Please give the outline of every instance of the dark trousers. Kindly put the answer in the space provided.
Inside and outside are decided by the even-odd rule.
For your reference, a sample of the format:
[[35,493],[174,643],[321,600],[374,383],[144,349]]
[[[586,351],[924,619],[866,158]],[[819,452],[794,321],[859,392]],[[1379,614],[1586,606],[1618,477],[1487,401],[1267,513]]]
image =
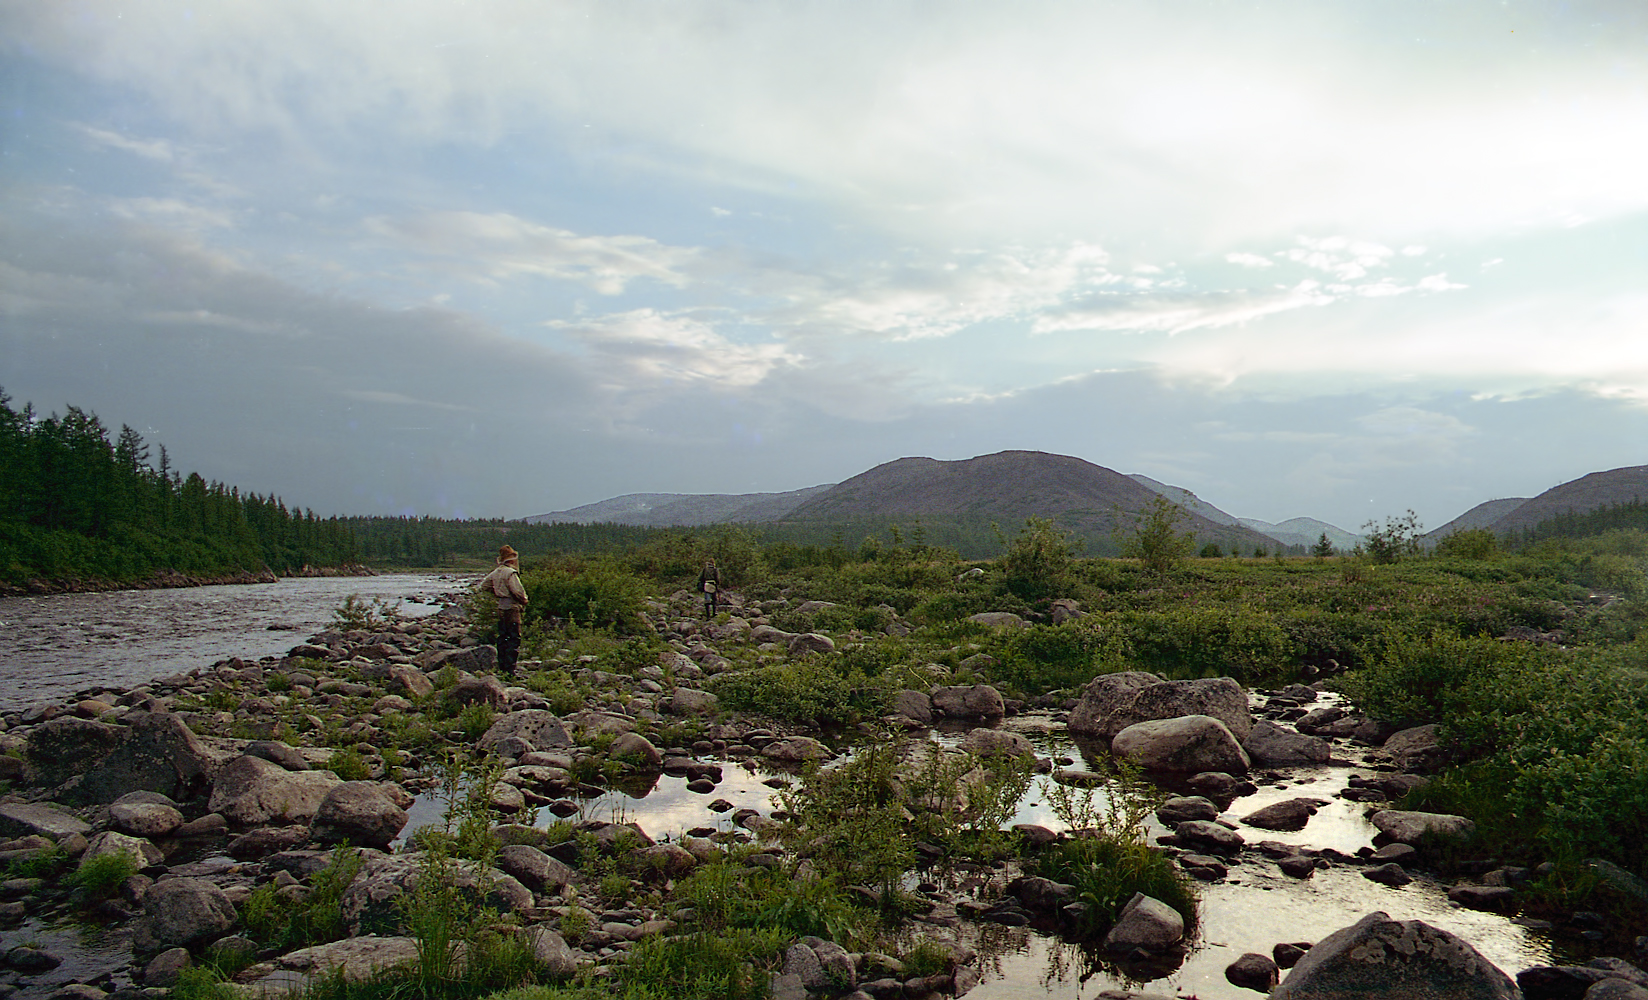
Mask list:
[[521,645],[521,617],[518,609],[512,609],[503,613],[500,618],[497,646],[500,673],[514,675]]

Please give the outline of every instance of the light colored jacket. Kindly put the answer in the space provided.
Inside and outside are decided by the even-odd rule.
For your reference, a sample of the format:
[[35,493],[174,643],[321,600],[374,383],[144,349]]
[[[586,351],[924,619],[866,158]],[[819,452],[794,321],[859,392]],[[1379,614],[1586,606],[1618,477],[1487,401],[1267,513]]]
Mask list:
[[508,610],[517,604],[524,605],[528,603],[528,598],[515,567],[502,563],[480,582],[477,589],[487,589],[497,597],[499,610]]

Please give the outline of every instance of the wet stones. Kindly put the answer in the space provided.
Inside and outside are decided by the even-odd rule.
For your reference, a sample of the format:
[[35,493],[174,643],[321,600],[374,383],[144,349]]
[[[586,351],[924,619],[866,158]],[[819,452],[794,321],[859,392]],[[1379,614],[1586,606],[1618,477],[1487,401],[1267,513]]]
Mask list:
[[1174,836],[1180,844],[1222,855],[1232,855],[1240,851],[1245,842],[1240,834],[1215,822],[1199,820],[1180,822],[1174,829]]
[[1017,733],[1001,730],[980,728],[972,730],[964,737],[960,744],[960,749],[980,756],[989,757],[993,756],[1026,757],[1034,755],[1034,749],[1028,739]]
[[[1224,724],[1238,742],[1247,737],[1253,725],[1246,694],[1238,683],[1229,677],[1181,681],[1165,681],[1155,675],[1141,672],[1123,672],[1097,678],[1088,685],[1071,714],[1069,725],[1071,732],[1112,740],[1127,728],[1137,723],[1193,716],[1209,716]],[[1208,767],[1203,770],[1228,770],[1221,767]]]
[[1410,883],[1414,880],[1401,865],[1392,862],[1376,866],[1363,871],[1364,878],[1391,887],[1401,887]]
[[531,750],[544,751],[568,748],[573,744],[560,719],[552,712],[540,709],[527,709],[508,713],[498,718],[477,743],[479,748],[485,750],[495,750],[504,740],[512,738],[524,741]]
[[1268,994],[1278,982],[1279,970],[1277,965],[1270,956],[1250,952],[1242,955],[1228,966],[1225,971],[1227,981],[1236,986]]
[[1478,885],[1465,884],[1455,886],[1449,889],[1448,896],[1449,900],[1469,909],[1497,912],[1510,912],[1516,909],[1516,889],[1506,886]]
[[1384,749],[1399,769],[1406,772],[1434,773],[1449,761],[1450,754],[1437,740],[1437,725],[1432,724],[1399,731],[1384,742]]
[[1173,826],[1181,822],[1196,820],[1215,820],[1221,811],[1211,800],[1202,796],[1183,796],[1168,799],[1159,806],[1155,812],[1156,818],[1166,826]]
[[1218,719],[1204,715],[1188,716],[1136,723],[1118,733],[1111,745],[1112,753],[1148,770],[1185,772],[1224,771],[1246,771],[1251,763],[1232,732]]
[[1374,813],[1370,819],[1374,826],[1387,837],[1399,843],[1413,845],[1428,833],[1453,838],[1469,837],[1475,830],[1475,822],[1460,816],[1411,811],[1384,810]]
[[310,822],[330,788],[342,781],[331,771],[291,772],[277,764],[258,757],[241,756],[223,767],[214,783],[208,803],[208,810],[222,815],[232,824],[243,827],[268,825],[272,823],[295,824]]
[[1270,830],[1291,831],[1303,829],[1319,807],[1325,804],[1324,800],[1313,798],[1294,798],[1266,806],[1242,818],[1242,824]]
[[1373,912],[1354,925],[1335,932],[1312,947],[1271,994],[1272,1000],[1324,1000],[1348,996],[1419,997],[1447,997],[1451,1000],[1515,1000],[1520,997],[1516,984],[1463,939],[1420,921],[1393,921],[1383,912]]
[[1158,952],[1178,944],[1184,936],[1184,923],[1181,915],[1164,902],[1137,892],[1119,914],[1116,923],[1105,939],[1105,949],[1115,951],[1130,951],[1136,948],[1151,952]]
[[311,827],[312,837],[323,843],[348,843],[385,849],[406,824],[408,816],[403,807],[411,805],[411,798],[397,785],[366,781],[350,781],[336,785],[329,789],[317,807]]
[[1254,764],[1265,766],[1288,766],[1326,763],[1331,757],[1331,746],[1322,738],[1301,734],[1265,720],[1256,722],[1242,745]]
[[1277,860],[1277,867],[1286,876],[1297,879],[1306,879],[1313,876],[1317,867],[1315,860],[1310,857],[1299,854],[1292,854]]
[[225,934],[234,927],[237,919],[235,908],[223,890],[210,882],[197,878],[172,878],[151,886],[143,896],[143,915],[133,924],[133,950],[139,954],[149,954],[175,947],[189,947],[207,942]]
[[999,692],[993,686],[980,684],[967,686],[943,686],[932,689],[930,696],[933,709],[947,717],[969,719],[1000,719],[1005,713],[1005,704]]

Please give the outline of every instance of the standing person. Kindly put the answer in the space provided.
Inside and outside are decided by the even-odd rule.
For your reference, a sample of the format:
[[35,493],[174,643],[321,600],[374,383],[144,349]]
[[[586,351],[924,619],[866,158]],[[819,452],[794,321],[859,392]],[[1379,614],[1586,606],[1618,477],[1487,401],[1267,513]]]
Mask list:
[[712,618],[716,615],[720,585],[720,575],[713,558],[708,558],[698,579],[698,588],[703,594],[706,620]]
[[496,597],[499,611],[499,626],[497,649],[500,674],[514,677],[521,642],[522,609],[528,602],[528,597],[519,577],[517,551],[507,544],[500,547],[496,567],[478,586],[489,589]]

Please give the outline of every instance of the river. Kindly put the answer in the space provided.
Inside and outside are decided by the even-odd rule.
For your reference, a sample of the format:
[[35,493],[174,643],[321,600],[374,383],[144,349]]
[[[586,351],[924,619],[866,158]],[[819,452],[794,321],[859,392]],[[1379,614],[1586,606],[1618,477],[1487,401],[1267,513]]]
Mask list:
[[352,594],[368,601],[387,601],[408,617],[438,612],[443,596],[465,591],[475,578],[470,574],[396,574],[367,577],[282,579],[276,583],[0,598],[0,711],[16,711],[42,701],[58,701],[90,687],[124,688],[235,656],[251,659],[282,653],[332,622],[334,611]]

